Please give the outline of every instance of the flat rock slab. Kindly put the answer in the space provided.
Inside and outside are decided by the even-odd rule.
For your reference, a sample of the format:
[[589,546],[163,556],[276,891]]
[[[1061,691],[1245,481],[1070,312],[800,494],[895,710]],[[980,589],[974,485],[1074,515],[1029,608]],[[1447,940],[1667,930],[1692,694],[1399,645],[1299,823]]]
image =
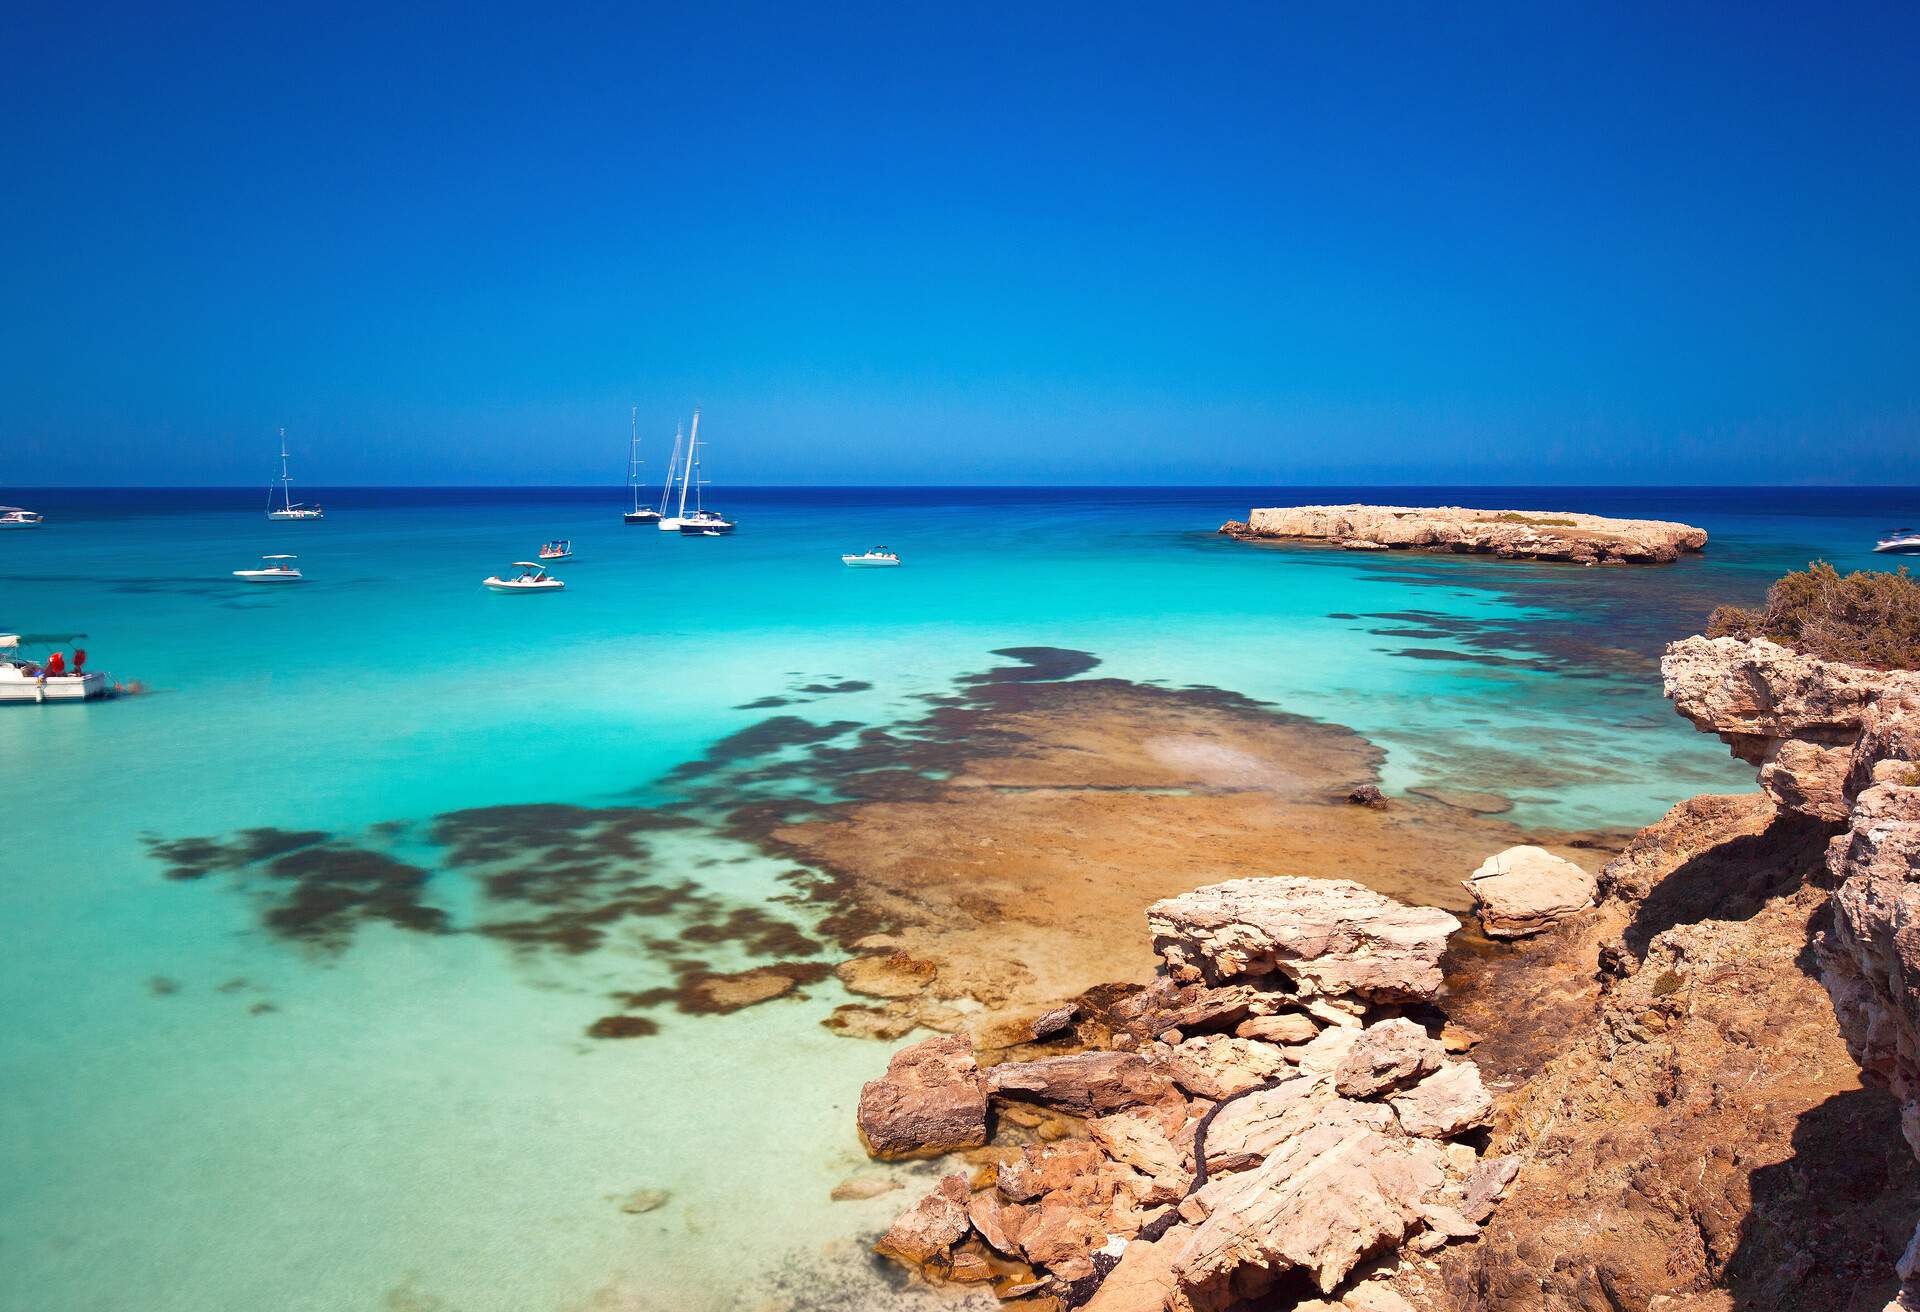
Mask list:
[[1230,521],[1221,531],[1238,538],[1321,542],[1357,550],[1408,549],[1491,555],[1512,559],[1558,561],[1590,564],[1665,563],[1704,548],[1708,534],[1698,527],[1667,521],[1611,518],[1567,511],[1491,510],[1456,507],[1406,507],[1355,505],[1254,508],[1246,522]]
[[1278,971],[1292,980],[1303,997],[1348,995],[1377,1002],[1430,1000],[1441,987],[1440,955],[1459,922],[1440,908],[1407,906],[1352,881],[1281,876],[1230,880],[1151,904],[1146,915],[1156,948],[1174,979],[1213,982]]

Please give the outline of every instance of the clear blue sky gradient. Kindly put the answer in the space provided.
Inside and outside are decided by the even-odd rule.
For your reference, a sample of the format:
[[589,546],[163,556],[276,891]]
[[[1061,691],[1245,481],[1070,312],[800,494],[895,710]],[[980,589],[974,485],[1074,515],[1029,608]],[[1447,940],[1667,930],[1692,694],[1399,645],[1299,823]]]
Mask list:
[[306,484],[619,482],[630,406],[637,403],[656,476],[675,422],[701,403],[716,483],[1920,482],[1920,6],[1328,5],[419,6],[183,8],[58,0],[0,10],[0,251],[0,485],[264,482],[282,424]]

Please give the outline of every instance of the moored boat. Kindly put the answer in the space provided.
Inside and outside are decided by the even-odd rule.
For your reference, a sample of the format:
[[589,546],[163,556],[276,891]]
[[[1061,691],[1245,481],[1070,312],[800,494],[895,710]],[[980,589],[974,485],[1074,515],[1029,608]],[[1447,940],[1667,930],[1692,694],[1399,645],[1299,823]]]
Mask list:
[[566,587],[562,581],[549,575],[538,562],[526,561],[512,562],[511,569],[501,575],[489,576],[482,585],[492,592],[511,594],[560,591]]
[[304,576],[300,569],[292,563],[298,558],[288,554],[263,555],[261,568],[232,571],[233,576],[244,581],[258,583],[290,583],[302,581]]
[[544,543],[538,553],[539,560],[544,563],[572,560],[573,556],[570,540],[561,539]]
[[22,645],[46,645],[76,641],[86,635],[34,636],[0,633],[0,702],[83,701],[107,696],[111,692],[107,676],[101,672],[85,670],[86,652],[76,646],[70,663],[63,652],[55,650],[44,660],[32,660],[21,651]]
[[[630,465],[629,469],[630,509],[623,514],[623,522],[629,524],[643,524],[658,523],[664,513],[664,503],[661,510],[641,506],[640,501],[639,474],[641,463],[639,456],[639,441],[637,429],[637,405],[630,413]],[[672,474],[671,466],[667,479],[670,486]],[[678,448],[678,435],[676,434],[676,456]]]
[[861,554],[844,554],[841,558],[844,565],[857,568],[898,567],[901,563],[898,554],[883,546],[876,546]]
[[0,506],[0,530],[15,530],[39,528],[45,524],[45,518],[42,514],[19,507],[11,506]]
[[269,489],[267,516],[271,521],[297,521],[318,520],[324,518],[323,509],[317,505],[309,506],[291,501],[287,448],[284,428],[280,429],[282,472],[279,480],[282,493],[282,505],[277,508],[273,505],[272,488]]

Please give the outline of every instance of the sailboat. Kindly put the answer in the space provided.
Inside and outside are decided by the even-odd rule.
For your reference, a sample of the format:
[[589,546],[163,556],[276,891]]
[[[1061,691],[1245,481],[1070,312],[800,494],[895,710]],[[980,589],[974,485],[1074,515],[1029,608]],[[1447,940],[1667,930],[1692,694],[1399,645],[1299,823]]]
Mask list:
[[[684,506],[686,483],[682,487],[682,506],[679,530],[683,535],[702,536],[720,536],[733,531],[737,525],[717,512],[704,508],[702,490],[706,482],[700,475],[700,462],[697,439],[690,441],[688,456],[691,476],[689,480],[694,490],[696,508],[692,514],[686,514]],[[698,411],[696,411],[695,422],[697,431]]]
[[634,406],[630,418],[631,428],[629,482],[631,503],[629,510],[623,516],[623,521],[628,524],[658,523],[662,517],[662,511],[657,511],[650,507],[642,507],[640,503],[639,471],[640,467],[638,434],[637,429],[637,406]]
[[291,502],[290,491],[290,475],[288,469],[288,453],[285,438],[285,431],[283,427],[279,431],[281,442],[282,473],[280,477],[283,505],[277,509],[273,507],[270,486],[267,513],[269,520],[318,520],[324,517],[323,509],[317,505],[311,506]]
[[[656,526],[663,531],[681,531],[686,522],[686,504],[688,488],[695,460],[700,412],[697,407],[693,416],[691,433],[686,449],[685,458],[681,468],[681,481],[677,509],[674,515],[660,519]],[[665,510],[667,497],[671,492],[673,471],[670,467],[666,494],[663,495],[661,510]],[[679,436],[676,432],[676,458],[680,452]]]

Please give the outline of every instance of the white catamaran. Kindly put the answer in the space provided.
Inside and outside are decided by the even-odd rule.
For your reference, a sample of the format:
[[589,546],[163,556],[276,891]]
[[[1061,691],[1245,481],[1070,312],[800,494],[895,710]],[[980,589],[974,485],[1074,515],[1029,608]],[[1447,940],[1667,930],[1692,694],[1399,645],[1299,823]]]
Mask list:
[[[628,524],[659,523],[664,511],[664,495],[661,511],[640,505],[640,492],[639,473],[641,462],[639,456],[639,440],[637,428],[637,406],[634,406],[630,418],[631,427],[629,480],[630,494],[630,508],[623,516],[623,521]],[[678,447],[678,439],[676,435],[676,455]],[[672,479],[669,471],[669,485]]]
[[292,502],[290,492],[290,474],[288,468],[288,454],[285,437],[285,429],[280,428],[282,471],[279,481],[282,493],[282,505],[276,509],[272,503],[272,489],[270,485],[267,512],[268,519],[278,521],[317,520],[324,518],[323,510],[319,505],[311,506]]

